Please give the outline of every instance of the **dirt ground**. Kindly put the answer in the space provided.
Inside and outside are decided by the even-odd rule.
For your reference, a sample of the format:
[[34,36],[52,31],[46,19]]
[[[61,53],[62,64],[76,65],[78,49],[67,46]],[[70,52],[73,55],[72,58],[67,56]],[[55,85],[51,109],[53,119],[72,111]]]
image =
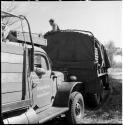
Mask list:
[[[109,69],[109,80],[112,87],[112,92],[109,97],[105,104],[99,109],[94,111],[86,111],[85,113],[85,117],[83,119],[83,123],[89,123],[93,124],[104,123],[113,124],[111,123],[116,124],[122,124],[122,68],[120,69]],[[67,123],[67,120],[65,116],[63,115],[64,116],[60,117],[54,119],[50,121],[50,123],[55,124],[63,124]]]

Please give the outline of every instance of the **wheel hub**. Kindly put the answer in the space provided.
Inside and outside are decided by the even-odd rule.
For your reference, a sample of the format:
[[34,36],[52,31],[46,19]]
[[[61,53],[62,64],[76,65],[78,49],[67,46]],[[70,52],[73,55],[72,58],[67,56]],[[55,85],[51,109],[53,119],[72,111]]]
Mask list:
[[81,107],[79,102],[76,103],[75,112],[77,117],[81,117]]

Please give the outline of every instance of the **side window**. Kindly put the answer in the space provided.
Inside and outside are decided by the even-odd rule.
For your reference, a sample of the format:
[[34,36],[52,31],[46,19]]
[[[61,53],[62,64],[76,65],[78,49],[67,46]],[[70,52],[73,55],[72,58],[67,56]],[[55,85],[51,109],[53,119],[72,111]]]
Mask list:
[[34,63],[35,67],[41,68],[42,67],[41,64],[41,55],[37,54],[39,55],[35,55],[34,58]]
[[47,58],[45,56],[38,54],[37,53],[34,57],[34,63],[35,67],[42,68],[46,69],[44,70],[49,70],[49,67]]
[[45,56],[41,56],[41,62],[42,68],[46,69],[44,70],[49,70],[49,68],[47,60]]

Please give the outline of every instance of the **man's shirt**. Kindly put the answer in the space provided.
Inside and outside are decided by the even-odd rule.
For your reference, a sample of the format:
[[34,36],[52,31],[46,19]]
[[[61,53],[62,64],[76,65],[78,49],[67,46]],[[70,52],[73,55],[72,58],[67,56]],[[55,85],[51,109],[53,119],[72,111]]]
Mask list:
[[56,31],[60,30],[57,24],[53,23],[52,26],[52,31]]

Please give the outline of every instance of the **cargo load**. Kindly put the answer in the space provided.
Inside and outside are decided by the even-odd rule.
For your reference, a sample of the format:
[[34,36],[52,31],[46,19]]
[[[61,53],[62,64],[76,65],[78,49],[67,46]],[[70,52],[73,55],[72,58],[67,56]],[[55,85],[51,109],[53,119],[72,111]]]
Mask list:
[[61,71],[65,73],[67,73],[68,77],[69,80],[70,76],[76,76],[78,81],[79,81],[83,82],[85,87],[85,91],[90,93],[94,93],[98,91],[100,91],[100,79],[101,77],[107,78],[107,70],[110,66],[110,64],[106,51],[105,47],[98,41],[90,31],[72,30],[59,30],[61,31],[53,32],[47,32],[44,36],[47,40],[47,47],[44,47],[44,49],[48,54],[51,60],[52,60],[53,70],[56,70]]
[[90,69],[94,68],[94,65],[95,61],[101,66],[107,67],[108,68],[110,67],[110,63],[107,56],[105,47],[100,43],[99,42],[96,38],[91,35],[85,34],[81,32],[77,32],[68,30],[65,31],[51,32],[46,33],[44,37],[46,38],[48,43],[47,47],[44,48],[50,57],[53,63],[53,67],[62,67],[71,68],[69,67],[76,68],[84,68]]

